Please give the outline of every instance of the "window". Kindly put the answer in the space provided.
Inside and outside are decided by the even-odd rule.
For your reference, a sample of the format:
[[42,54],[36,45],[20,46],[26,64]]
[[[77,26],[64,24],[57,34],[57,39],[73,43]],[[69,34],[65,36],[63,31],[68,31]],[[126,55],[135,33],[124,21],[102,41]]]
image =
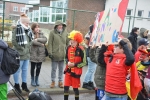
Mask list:
[[[62,9],[58,9],[53,8],[49,9],[51,10],[51,17],[50,22],[55,22],[57,20],[63,20],[61,21],[66,22],[66,10]],[[51,1],[51,6],[54,7],[63,8],[67,8],[67,0],[62,0],[64,1]]]
[[25,12],[25,8],[23,7],[21,7],[20,10],[20,12]]
[[18,7],[14,6],[13,9],[13,11],[18,11]]
[[40,7],[40,22],[49,22],[50,10],[50,8],[42,7]]
[[0,13],[0,16],[3,16],[3,13]]
[[28,12],[28,18],[29,16],[31,23],[32,21],[32,12]]
[[149,19],[150,17],[150,12],[149,10],[148,17]]
[[138,15],[136,16],[141,17],[143,17],[143,12],[145,11],[141,10],[138,10]]
[[3,9],[3,4],[0,4],[0,9]]
[[34,10],[33,13],[33,21],[38,22],[39,20],[39,10]]
[[127,16],[131,16],[132,14],[132,9],[128,9],[126,13]]

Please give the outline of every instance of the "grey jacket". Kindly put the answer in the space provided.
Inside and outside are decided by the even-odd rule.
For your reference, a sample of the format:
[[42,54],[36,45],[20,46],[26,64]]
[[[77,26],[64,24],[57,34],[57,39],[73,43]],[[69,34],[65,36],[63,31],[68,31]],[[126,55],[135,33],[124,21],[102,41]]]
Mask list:
[[47,42],[47,38],[43,35],[44,34],[40,32],[39,34],[39,38],[36,39],[38,40],[33,40],[31,45],[30,52],[30,61],[33,62],[41,62],[45,61],[45,56],[46,58],[45,51],[45,46],[41,45],[44,44]]
[[6,42],[4,42],[1,38],[0,41],[0,84],[7,83],[9,81],[10,75],[5,75],[1,69],[1,61],[2,63],[4,48],[5,50],[8,46]]
[[96,72],[95,70],[94,80],[97,88],[100,89],[104,90],[105,88],[105,79],[106,67],[103,66],[103,67],[98,63],[98,59],[100,48],[97,48],[96,50],[96,54],[94,49],[90,49],[89,54],[89,56],[93,62],[97,63]]

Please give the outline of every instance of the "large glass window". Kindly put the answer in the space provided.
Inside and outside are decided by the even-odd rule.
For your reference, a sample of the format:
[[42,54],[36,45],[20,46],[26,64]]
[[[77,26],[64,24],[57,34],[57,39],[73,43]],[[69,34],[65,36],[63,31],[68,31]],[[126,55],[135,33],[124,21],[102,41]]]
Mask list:
[[0,4],[0,9],[3,9],[3,4]]
[[42,7],[40,7],[40,22],[49,22],[50,10],[50,8]]
[[[50,22],[55,22],[57,20],[63,20],[61,21],[66,22],[66,10],[62,9],[51,8],[51,18]],[[51,1],[51,7],[63,8],[67,8],[67,0],[64,0],[60,1]]]
[[33,20],[34,22],[38,22],[39,20],[39,10],[33,10]]

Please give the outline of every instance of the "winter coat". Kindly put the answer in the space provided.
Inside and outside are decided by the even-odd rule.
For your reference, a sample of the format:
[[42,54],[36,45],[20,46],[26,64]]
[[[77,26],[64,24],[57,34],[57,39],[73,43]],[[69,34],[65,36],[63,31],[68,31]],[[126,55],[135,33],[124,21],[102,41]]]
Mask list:
[[[1,68],[1,63],[2,63],[4,48],[5,50],[8,46],[6,42],[4,42],[1,38],[0,41],[0,66]],[[7,83],[9,81],[10,75],[5,75],[1,69],[0,67],[0,84]],[[4,54],[4,56],[5,56],[5,55]]]
[[[48,45],[48,52],[52,59],[50,60],[55,61],[61,61],[65,59],[67,45],[69,41],[68,40],[68,34],[66,30],[66,25],[64,24],[60,21],[56,21],[54,29],[50,32],[49,36]],[[59,33],[56,29],[57,26],[59,25],[62,24],[63,26],[63,32],[61,33]]]
[[[99,62],[98,61],[98,57],[100,48],[96,48],[98,49],[91,49],[89,51],[89,56],[91,60],[92,61],[96,63],[97,63],[96,72],[95,70],[94,79],[95,83],[97,88],[100,89],[104,90],[105,86],[105,77],[106,67],[104,67],[100,66]],[[94,51],[96,50],[96,52]]]
[[46,58],[45,51],[45,46],[41,45],[44,44],[47,42],[47,38],[43,35],[44,34],[40,32],[39,34],[39,38],[36,38],[37,40],[34,39],[32,42],[30,50],[30,61],[33,62],[41,62],[45,61],[45,56]]
[[14,27],[12,33],[12,39],[13,49],[17,50],[20,56],[20,60],[29,60],[30,58],[30,49],[31,41],[29,40],[29,36],[28,36],[26,31],[24,32],[26,32],[25,36],[26,34],[27,44],[26,43],[24,47],[19,45],[16,40],[16,27]]
[[139,36],[135,33],[130,33],[130,36],[128,38],[132,45],[132,53],[135,54],[137,50],[137,36]]

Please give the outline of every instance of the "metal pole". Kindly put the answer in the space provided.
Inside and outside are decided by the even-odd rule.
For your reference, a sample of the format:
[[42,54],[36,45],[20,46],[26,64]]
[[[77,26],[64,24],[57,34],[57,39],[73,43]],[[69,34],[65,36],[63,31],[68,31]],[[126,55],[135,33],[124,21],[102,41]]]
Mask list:
[[73,21],[72,26],[72,30],[74,30],[74,25],[76,12],[74,9],[73,19],[72,23]]
[[3,1],[3,21],[2,34],[2,40],[4,36],[4,21],[5,17],[4,19],[5,15],[5,1]]
[[134,27],[135,19],[137,6],[137,1],[139,0],[136,0],[135,9],[133,19],[132,29]]
[[129,18],[129,22],[128,31],[128,35],[129,37],[130,26],[131,20],[131,16]]

